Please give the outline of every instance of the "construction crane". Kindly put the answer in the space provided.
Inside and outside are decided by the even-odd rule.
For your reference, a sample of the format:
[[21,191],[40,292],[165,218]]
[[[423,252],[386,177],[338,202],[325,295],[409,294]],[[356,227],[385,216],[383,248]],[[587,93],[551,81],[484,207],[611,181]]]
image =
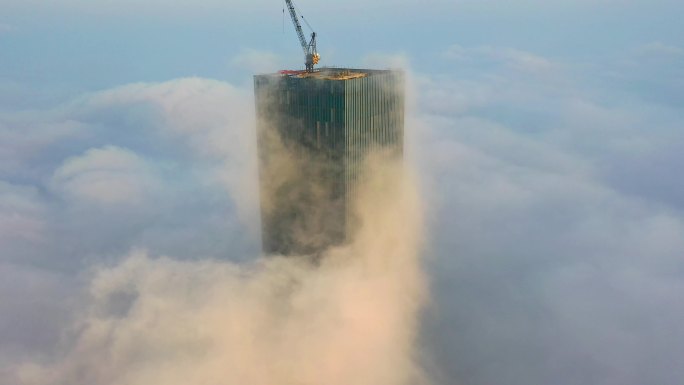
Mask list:
[[285,0],[292,20],[305,55],[305,64],[307,72],[313,72],[313,68],[315,64],[318,64],[320,57],[316,49],[316,33],[312,31],[311,35],[311,39],[307,44],[307,42],[298,19],[294,6],[291,0]]

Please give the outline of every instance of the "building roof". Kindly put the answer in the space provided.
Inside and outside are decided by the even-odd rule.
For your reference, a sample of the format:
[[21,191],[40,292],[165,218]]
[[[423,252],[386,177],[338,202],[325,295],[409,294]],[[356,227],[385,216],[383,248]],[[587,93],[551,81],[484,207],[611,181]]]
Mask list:
[[327,80],[338,80],[343,81],[371,76],[375,74],[387,72],[391,70],[354,69],[350,68],[340,68],[324,67],[311,72],[307,72],[304,70],[282,70],[277,73],[268,75],[275,76],[282,76],[302,79],[307,78]]

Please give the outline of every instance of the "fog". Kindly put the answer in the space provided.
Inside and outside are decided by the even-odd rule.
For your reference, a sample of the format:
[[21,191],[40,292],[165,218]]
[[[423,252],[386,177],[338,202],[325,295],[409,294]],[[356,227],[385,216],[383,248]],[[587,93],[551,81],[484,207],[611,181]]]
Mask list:
[[[0,116],[0,383],[123,383],[226,378],[266,381],[279,374],[294,382],[342,370],[332,356],[360,369],[339,375],[349,382],[399,383],[419,378],[438,384],[678,384],[683,374],[677,359],[683,355],[684,224],[681,177],[681,56],[675,48],[651,43],[617,58],[603,58],[585,66],[508,48],[454,46],[444,51],[444,63],[459,69],[458,73],[428,74],[412,70],[407,126],[408,168],[415,171],[399,194],[376,208],[400,207],[377,217],[393,226],[376,223],[349,247],[331,251],[329,263],[314,268],[298,261],[260,258],[253,101],[250,88],[210,79],[192,78],[126,85],[63,100],[50,106],[3,112]],[[178,378],[160,379],[159,367]],[[375,338],[352,339],[342,331]],[[271,351],[261,363],[257,356],[261,350]]]
[[424,378],[417,363],[416,345],[418,311],[425,298],[425,285],[418,258],[422,238],[420,202],[413,185],[396,164],[375,165],[363,184],[357,211],[363,224],[352,244],[329,249],[316,264],[306,257],[271,257],[240,265],[219,260],[185,261],[163,257],[150,258],[144,251],[133,251],[115,266],[96,268],[88,285],[88,298],[60,351],[51,361],[20,363],[10,374],[11,381],[28,384],[185,384],[190,383],[313,384],[324,382],[331,384],[391,384],[418,383]]
[[[37,341],[37,347],[22,339],[4,352],[3,383],[48,384],[248,383],[253,384],[410,384],[426,382],[417,348],[419,316],[428,295],[420,260],[423,240],[422,205],[415,180],[397,157],[370,156],[359,181],[353,210],[359,224],[350,241],[327,249],[316,257],[249,254],[248,248],[226,244],[223,256],[191,254],[208,246],[203,245],[179,247],[171,258],[158,250],[175,243],[169,230],[146,242],[138,233],[155,229],[156,216],[168,208],[168,220],[192,235],[191,242],[205,242],[191,217],[216,209],[210,204],[199,209],[202,213],[187,213],[176,209],[197,186],[185,184],[183,193],[168,190],[169,181],[183,165],[167,164],[175,159],[151,160],[133,150],[136,138],[128,148],[111,145],[89,148],[80,155],[68,157],[47,179],[47,188],[60,200],[52,203],[68,222],[83,220],[78,229],[68,229],[71,223],[55,225],[55,244],[78,249],[76,242],[86,237],[85,249],[109,244],[112,256],[98,256],[80,261],[47,261],[36,255],[36,263],[57,264],[53,269],[79,272],[82,289],[72,289],[69,301],[57,300],[62,318],[51,321],[52,341]],[[220,104],[236,90],[217,82],[191,79],[159,85],[134,85],[90,96],[64,109],[109,115],[114,120],[130,118],[130,111],[112,115],[99,109],[129,103],[164,116],[155,135],[181,135],[187,151],[196,151],[194,162],[211,164],[189,183],[212,183],[237,205],[222,220],[240,225],[245,233],[258,239],[258,206],[254,201],[257,176],[251,163],[256,158],[252,119],[218,114],[206,108]],[[41,242],[46,224],[36,224],[35,242]],[[29,233],[19,232],[11,239],[20,251],[24,245],[14,239]],[[30,220],[20,219],[7,226],[32,225]],[[153,207],[171,196],[178,201]],[[6,187],[17,199],[24,194]],[[127,244],[132,249],[116,255]],[[69,307],[71,312],[65,315],[61,307]],[[91,227],[90,234],[84,234],[86,224]]]

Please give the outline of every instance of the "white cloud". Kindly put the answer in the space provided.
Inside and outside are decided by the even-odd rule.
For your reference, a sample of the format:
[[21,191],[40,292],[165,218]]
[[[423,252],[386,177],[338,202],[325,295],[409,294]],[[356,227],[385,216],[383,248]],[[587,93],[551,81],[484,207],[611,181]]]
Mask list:
[[184,78],[161,83],[141,83],[128,85],[88,95],[70,105],[77,115],[91,115],[111,111],[125,115],[128,109],[136,110],[142,107],[146,107],[153,125],[143,132],[162,142],[178,142],[191,157],[207,166],[196,176],[202,178],[198,182],[207,185],[220,185],[230,193],[245,220],[250,223],[258,204],[255,184],[256,166],[254,123],[254,105],[251,92],[217,80],[194,78]]
[[[199,254],[226,254],[232,249],[251,246],[258,234],[255,150],[253,104],[251,92],[216,80],[188,78],[159,83],[138,83],[84,95],[55,107],[3,114],[0,119],[0,180],[15,181],[42,192],[48,209],[37,218],[47,224],[46,247],[56,241],[56,234],[81,233],[77,248],[123,245],[135,238],[153,250],[159,247],[167,254],[176,255],[182,250],[192,249]],[[44,261],[38,245],[16,251]],[[173,213],[195,222],[194,228],[185,227],[173,217]],[[106,211],[109,220],[99,220],[95,207]],[[228,233],[219,242],[207,240],[217,233]],[[55,254],[66,253],[67,246],[54,246]],[[168,247],[168,234],[173,231],[174,247]],[[245,242],[235,243],[235,237]]]
[[[557,376],[558,370],[582,373],[593,382],[639,384],[651,378],[661,378],[663,383],[674,384],[681,371],[669,365],[664,365],[673,376],[649,372],[646,362],[660,349],[665,349],[664,357],[681,355],[682,335],[671,336],[672,326],[656,331],[651,326],[654,322],[677,326],[684,317],[675,299],[684,282],[681,275],[681,254],[684,249],[684,220],[678,211],[663,209],[657,202],[647,201],[613,189],[596,173],[581,174],[568,167],[556,168],[552,147],[539,143],[525,150],[534,152],[525,164],[515,162],[518,140],[511,142],[509,147],[490,148],[492,139],[476,130],[491,132],[491,128],[481,124],[471,130],[462,130],[462,123],[440,128],[451,133],[439,139],[439,145],[431,147],[432,173],[438,178],[434,212],[439,213],[431,244],[435,251],[436,302],[441,304],[433,343],[439,347],[436,354],[446,370],[447,384],[455,378],[476,383],[498,383],[500,377],[513,384],[540,383]],[[585,168],[599,166],[565,152],[566,164]],[[559,366],[552,370],[533,357],[542,354]],[[652,341],[673,338],[679,342],[666,346]],[[522,364],[527,368],[524,374],[515,372]],[[636,364],[639,374],[629,371]],[[559,381],[564,384],[574,382],[568,379]],[[625,369],[633,374],[624,377]]]
[[129,204],[140,204],[158,192],[158,187],[150,168],[143,159],[129,150],[111,146],[90,149],[82,155],[67,159],[55,172],[52,178],[53,187],[69,199],[104,205]]
[[[66,118],[57,114],[32,111],[14,118],[0,118],[0,175],[22,174],[23,179],[30,173],[32,178],[41,177],[35,174],[32,170],[31,164],[42,157],[48,149],[75,139],[84,132],[85,126],[75,120]],[[41,120],[42,114],[48,115]]]
[[0,243],[7,247],[6,251],[9,252],[9,244],[19,241],[41,242],[45,236],[44,231],[46,224],[44,218],[46,208],[36,188],[30,186],[14,185],[0,180]]
[[[669,332],[684,320],[684,314],[675,299],[684,282],[681,258],[684,247],[684,201],[678,198],[684,187],[677,179],[675,165],[682,162],[678,151],[667,142],[682,142],[681,116],[676,108],[625,98],[618,89],[596,92],[596,73],[579,73],[575,66],[552,62],[553,76],[530,76],[517,68],[547,68],[547,62],[514,50],[451,46],[449,53],[453,59],[472,65],[466,75],[461,70],[421,83],[420,117],[431,140],[424,139],[420,158],[428,175],[434,223],[431,240],[434,251],[435,302],[443,304],[426,329],[447,384],[459,381],[476,384],[501,383],[503,377],[508,384],[595,382],[629,384],[652,382],[676,384],[683,371],[668,363],[651,370],[652,357],[681,356],[684,336]],[[669,325],[656,331],[654,325]]]
[[89,384],[195,383],[274,384],[317,383],[323,378],[327,384],[391,385],[424,383],[415,348],[418,314],[427,294],[419,261],[422,233],[420,204],[413,185],[403,172],[389,166],[379,171],[379,178],[368,177],[370,185],[359,189],[363,226],[351,244],[329,250],[314,264],[310,259],[297,257],[272,257],[244,267],[216,260],[182,261],[165,258],[151,259],[145,253],[134,252],[121,263],[109,268],[99,268],[89,287],[90,293],[83,316],[73,327],[80,331],[69,341],[69,350],[47,365],[31,359],[9,371],[14,380],[27,385],[85,382]]
[[658,55],[665,56],[684,56],[684,49],[675,45],[671,45],[656,41],[651,43],[646,44],[636,48],[636,52],[641,55],[650,56]]
[[513,69],[533,73],[541,71],[550,71],[556,68],[558,65],[549,59],[533,53],[513,48],[503,47],[479,46],[471,48],[467,48],[459,45],[452,45],[444,51],[443,56],[451,60],[466,61],[474,61],[476,62],[484,60],[491,61],[505,65]]
[[[204,79],[181,79],[164,83],[131,85],[84,95],[61,105],[16,112],[4,111],[0,117],[0,261],[0,280],[9,286],[0,291],[0,340],[5,341],[0,348],[0,382],[14,383],[5,377],[7,364],[28,356],[46,355],[55,349],[69,301],[77,299],[78,277],[84,268],[117,258],[135,246],[145,247],[153,254],[165,254],[181,258],[217,257],[239,259],[254,255],[256,235],[248,229],[256,226],[254,187],[256,171],[251,170],[253,105],[250,92],[219,81]],[[57,271],[65,273],[60,291],[49,292],[55,288],[7,278],[3,276],[19,269],[25,277],[48,277]],[[25,305],[3,297],[16,292],[24,293]],[[26,318],[42,320],[33,322],[18,322]]]

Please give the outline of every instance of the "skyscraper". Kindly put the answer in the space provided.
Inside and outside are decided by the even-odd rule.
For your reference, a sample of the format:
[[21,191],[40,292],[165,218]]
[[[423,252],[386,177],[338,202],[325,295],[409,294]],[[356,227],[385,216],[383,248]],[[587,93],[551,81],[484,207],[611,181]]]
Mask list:
[[352,234],[355,224],[351,211],[356,183],[361,174],[364,160],[369,153],[380,150],[401,158],[403,151],[404,109],[403,75],[400,71],[335,68],[325,68],[312,73],[300,71],[284,71],[280,73],[254,76],[257,119],[257,143],[259,160],[262,236],[264,252],[287,255],[298,254],[317,254],[330,246],[345,242]]

